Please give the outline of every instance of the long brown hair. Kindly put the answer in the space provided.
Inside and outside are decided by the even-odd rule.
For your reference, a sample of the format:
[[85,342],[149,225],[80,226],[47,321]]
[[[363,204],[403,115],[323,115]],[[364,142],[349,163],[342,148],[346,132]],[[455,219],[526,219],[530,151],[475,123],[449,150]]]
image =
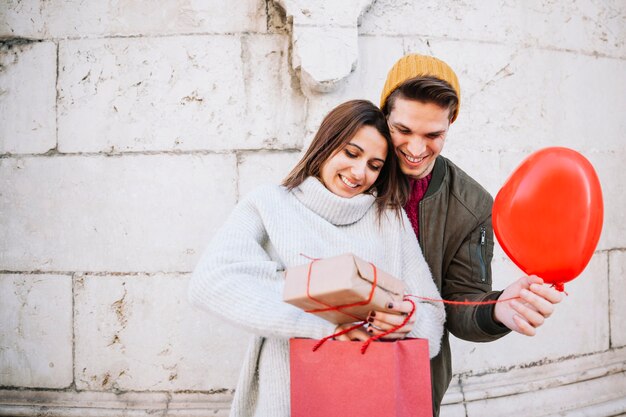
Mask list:
[[386,159],[377,179],[373,185],[367,192],[375,194],[379,219],[385,209],[389,208],[395,211],[397,216],[401,218],[401,209],[408,198],[409,192],[408,181],[401,172],[391,139],[386,119],[382,112],[371,102],[364,100],[352,100],[339,105],[329,112],[323,120],[312,142],[302,158],[283,181],[282,185],[290,190],[301,184],[307,177],[312,176],[319,178],[322,165],[331,157],[343,149],[362,126],[372,126],[384,137],[387,143],[388,150]]

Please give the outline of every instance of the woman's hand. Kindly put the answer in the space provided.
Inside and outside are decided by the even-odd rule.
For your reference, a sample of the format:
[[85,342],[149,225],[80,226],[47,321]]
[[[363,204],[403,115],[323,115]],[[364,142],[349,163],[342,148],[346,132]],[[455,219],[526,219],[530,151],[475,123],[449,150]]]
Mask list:
[[[363,327],[359,327],[346,333],[341,335],[334,338],[335,340],[344,341],[365,341],[369,339],[371,335],[367,333]],[[335,333],[337,333],[354,326],[354,323],[347,323],[336,326]]]
[[[403,301],[398,303],[394,303],[388,307],[387,311],[371,311],[367,320],[369,325],[367,331],[370,336],[377,336],[400,325],[406,320],[407,316],[413,309],[413,304],[409,301]],[[416,312],[414,312],[405,325],[391,333],[382,337],[381,339],[389,340],[404,339],[412,329],[416,319]]]

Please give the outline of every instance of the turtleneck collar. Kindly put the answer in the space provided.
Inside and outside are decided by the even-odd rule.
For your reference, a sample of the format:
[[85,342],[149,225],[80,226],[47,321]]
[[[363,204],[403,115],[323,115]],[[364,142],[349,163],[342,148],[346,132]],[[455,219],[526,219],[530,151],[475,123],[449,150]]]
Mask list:
[[333,194],[316,177],[308,177],[305,181],[293,190],[295,197],[304,205],[334,225],[348,225],[356,222],[362,218],[370,208],[375,201],[375,197],[370,194],[360,194],[350,198],[346,198]]

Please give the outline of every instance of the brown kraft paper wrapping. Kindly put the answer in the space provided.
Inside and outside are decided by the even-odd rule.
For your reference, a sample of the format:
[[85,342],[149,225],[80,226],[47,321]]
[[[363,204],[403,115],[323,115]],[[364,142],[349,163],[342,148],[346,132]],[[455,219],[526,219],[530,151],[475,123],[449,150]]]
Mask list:
[[[352,254],[348,253],[342,255],[313,261],[299,266],[288,268],[285,274],[284,301],[307,311],[312,310],[325,309],[329,306],[339,306],[360,303],[364,304],[329,311],[311,312],[335,324],[349,323],[367,319],[369,312],[373,310],[386,311],[388,304],[402,301],[404,290],[404,283],[398,279],[376,267],[376,284],[371,301],[366,303],[372,290],[375,272],[372,264],[359,258]],[[310,298],[307,294],[307,282],[309,282],[309,290]],[[311,271],[309,281],[309,267]]]

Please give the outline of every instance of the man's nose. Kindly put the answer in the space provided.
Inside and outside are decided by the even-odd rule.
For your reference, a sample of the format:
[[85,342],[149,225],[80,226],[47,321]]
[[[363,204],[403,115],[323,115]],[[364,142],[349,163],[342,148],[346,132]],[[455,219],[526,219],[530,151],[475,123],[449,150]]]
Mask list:
[[409,141],[406,147],[407,151],[411,153],[411,157],[412,156],[416,157],[423,153],[425,149],[425,141],[421,138],[417,136],[413,136]]

